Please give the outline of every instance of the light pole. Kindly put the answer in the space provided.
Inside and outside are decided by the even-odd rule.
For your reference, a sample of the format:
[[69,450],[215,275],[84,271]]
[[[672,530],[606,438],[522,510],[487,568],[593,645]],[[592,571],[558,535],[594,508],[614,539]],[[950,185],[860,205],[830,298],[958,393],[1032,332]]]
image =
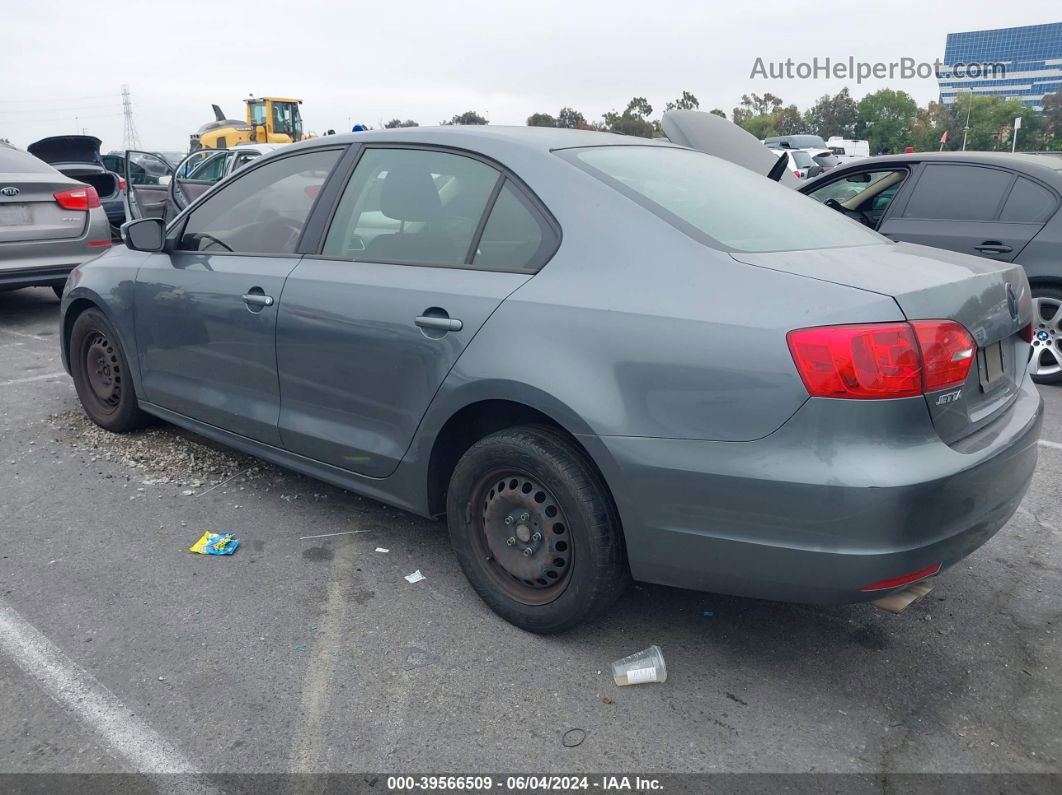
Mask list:
[[962,151],[966,152],[967,139],[969,128],[970,115],[972,110],[973,89],[971,88],[969,92],[970,99],[968,103],[968,107],[966,121],[963,130],[964,133],[963,138]]

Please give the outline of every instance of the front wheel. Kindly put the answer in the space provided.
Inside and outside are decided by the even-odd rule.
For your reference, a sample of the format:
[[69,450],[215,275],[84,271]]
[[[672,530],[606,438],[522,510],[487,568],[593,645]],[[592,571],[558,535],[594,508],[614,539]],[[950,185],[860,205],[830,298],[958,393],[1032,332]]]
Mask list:
[[1033,346],[1030,371],[1035,382],[1043,384],[1053,384],[1062,383],[1062,289],[1050,287],[1037,287],[1032,290],[1033,306]]
[[621,593],[630,579],[621,529],[611,497],[595,466],[575,443],[555,429],[544,426],[522,426],[494,433],[475,443],[459,460],[448,487],[447,512],[451,542],[464,572],[479,596],[500,616],[522,629],[543,634],[558,633],[601,614]]
[[78,316],[72,329],[68,353],[71,372],[78,397],[87,415],[94,423],[107,430],[120,433],[142,427],[150,418],[138,407],[126,357],[114,329],[99,310],[89,309]]

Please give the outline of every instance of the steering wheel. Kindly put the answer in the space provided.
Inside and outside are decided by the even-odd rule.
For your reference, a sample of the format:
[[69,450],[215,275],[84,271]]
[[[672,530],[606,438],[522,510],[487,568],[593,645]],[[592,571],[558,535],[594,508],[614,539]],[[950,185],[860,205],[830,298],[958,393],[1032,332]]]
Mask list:
[[873,228],[874,225],[870,218],[862,210],[856,209],[850,209],[843,206],[836,198],[830,198],[824,204],[828,207],[857,220],[865,226]]

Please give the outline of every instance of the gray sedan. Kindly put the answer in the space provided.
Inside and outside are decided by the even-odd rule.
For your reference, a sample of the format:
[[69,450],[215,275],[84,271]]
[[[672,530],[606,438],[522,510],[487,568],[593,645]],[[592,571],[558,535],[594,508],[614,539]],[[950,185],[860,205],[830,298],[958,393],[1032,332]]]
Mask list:
[[1043,405],[1027,373],[1033,317],[1028,281],[1019,265],[894,242],[747,169],[676,144],[571,130],[488,127],[411,128],[322,138],[265,155],[212,188],[168,224],[154,217],[125,225],[126,246],[73,271],[62,305],[62,351],[86,414],[102,427],[121,433],[158,417],[277,464],[425,516],[446,516],[455,552],[476,593],[502,617],[533,632],[559,632],[602,613],[631,579],[773,599],[828,603],[867,601],[898,593],[954,564],[989,539],[1015,511],[1034,471]]
[[109,223],[94,188],[64,175],[36,157],[20,150],[0,144],[0,291],[32,286],[51,286],[59,296],[68,274],[78,264],[101,253],[111,246]]

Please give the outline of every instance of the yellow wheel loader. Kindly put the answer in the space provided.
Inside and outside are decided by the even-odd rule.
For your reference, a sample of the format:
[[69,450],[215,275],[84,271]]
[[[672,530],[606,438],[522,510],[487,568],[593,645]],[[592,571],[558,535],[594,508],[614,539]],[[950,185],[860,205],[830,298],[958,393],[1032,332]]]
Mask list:
[[304,133],[299,106],[303,100],[277,97],[256,97],[252,96],[244,100],[246,107],[246,120],[227,119],[218,105],[212,105],[216,120],[201,126],[196,134],[191,135],[190,150],[195,151],[201,148],[228,148],[241,143],[289,143],[316,136]]

